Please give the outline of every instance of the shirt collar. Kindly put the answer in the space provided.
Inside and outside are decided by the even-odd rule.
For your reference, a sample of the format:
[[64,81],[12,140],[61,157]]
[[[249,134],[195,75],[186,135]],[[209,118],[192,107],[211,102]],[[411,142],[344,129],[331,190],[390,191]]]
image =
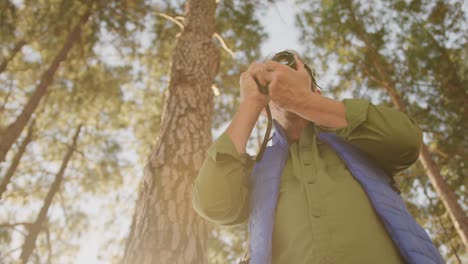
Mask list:
[[[273,118],[273,123],[275,130],[273,134],[273,144],[277,144],[278,143],[288,147],[288,142],[286,134],[283,127],[274,119]],[[313,122],[309,122],[305,128],[304,127],[304,132],[308,134],[313,133],[311,134],[315,134],[315,125]],[[310,140],[309,137],[305,137],[305,142],[303,143],[310,144]]]

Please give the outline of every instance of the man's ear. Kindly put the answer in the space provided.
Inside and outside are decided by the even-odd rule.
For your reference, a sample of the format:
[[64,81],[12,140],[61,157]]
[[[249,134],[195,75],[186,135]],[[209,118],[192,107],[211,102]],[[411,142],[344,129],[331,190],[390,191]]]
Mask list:
[[315,92],[321,95],[322,95],[322,92],[320,88],[316,87]]

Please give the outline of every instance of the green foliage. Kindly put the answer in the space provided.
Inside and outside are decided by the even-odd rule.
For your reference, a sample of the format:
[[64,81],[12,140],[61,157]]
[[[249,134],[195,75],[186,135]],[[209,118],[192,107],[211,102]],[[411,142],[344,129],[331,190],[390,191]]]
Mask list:
[[15,5],[9,1],[7,0],[3,0],[1,1],[0,2],[0,10],[3,10],[0,14],[0,36],[5,37],[10,37],[14,35],[16,21],[17,19],[17,9]]

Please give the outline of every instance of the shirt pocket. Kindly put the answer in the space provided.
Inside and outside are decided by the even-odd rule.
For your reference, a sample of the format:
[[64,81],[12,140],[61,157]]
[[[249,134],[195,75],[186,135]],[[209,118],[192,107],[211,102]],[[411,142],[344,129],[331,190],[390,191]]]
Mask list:
[[341,181],[343,181],[349,173],[345,172],[347,171],[347,167],[343,160],[338,156],[334,150],[327,146],[323,149],[322,154],[323,160],[325,163],[326,172],[331,180],[336,182]]

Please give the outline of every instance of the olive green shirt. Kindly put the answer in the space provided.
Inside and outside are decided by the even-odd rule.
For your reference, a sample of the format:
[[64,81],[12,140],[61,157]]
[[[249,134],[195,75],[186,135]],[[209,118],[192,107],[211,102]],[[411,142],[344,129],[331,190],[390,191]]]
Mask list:
[[[365,100],[355,99],[343,99],[348,127],[340,129],[328,129],[314,125],[312,122],[303,130],[299,140],[290,144],[288,158],[282,175],[273,232],[272,259],[273,263],[309,264],[320,263],[381,263],[404,263],[392,241],[375,212],[365,192],[356,179],[352,176],[344,163],[330,147],[316,138],[316,131],[333,130],[338,135],[368,154],[391,175],[408,167],[417,160],[422,142],[422,134],[417,124],[404,114],[392,108],[372,104]],[[253,159],[247,154],[240,155],[228,135],[224,132],[208,150],[208,156],[200,170],[193,189],[193,207],[204,218],[220,225],[231,225],[245,222],[249,215],[250,176],[254,163]]]

